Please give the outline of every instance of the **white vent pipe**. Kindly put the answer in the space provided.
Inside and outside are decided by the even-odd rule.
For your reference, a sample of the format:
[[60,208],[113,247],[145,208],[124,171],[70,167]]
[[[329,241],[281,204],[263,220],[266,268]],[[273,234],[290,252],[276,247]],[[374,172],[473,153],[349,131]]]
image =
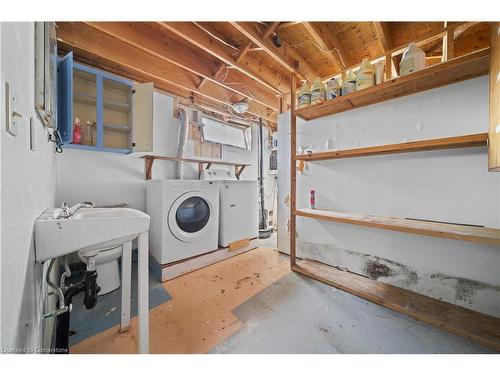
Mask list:
[[[179,134],[179,140],[176,158],[180,159],[184,157],[184,151],[187,140],[188,134],[188,128],[189,120],[188,115],[185,109],[180,107],[178,110],[179,116],[180,129]],[[176,163],[176,178],[182,180],[184,176],[184,162],[179,159]]]

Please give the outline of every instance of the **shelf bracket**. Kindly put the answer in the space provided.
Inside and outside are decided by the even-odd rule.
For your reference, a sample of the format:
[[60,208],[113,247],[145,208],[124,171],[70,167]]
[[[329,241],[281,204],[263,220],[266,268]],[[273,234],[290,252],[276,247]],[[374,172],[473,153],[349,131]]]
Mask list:
[[151,180],[152,176],[152,171],[153,163],[155,159],[153,158],[145,158],[145,179],[147,180]]

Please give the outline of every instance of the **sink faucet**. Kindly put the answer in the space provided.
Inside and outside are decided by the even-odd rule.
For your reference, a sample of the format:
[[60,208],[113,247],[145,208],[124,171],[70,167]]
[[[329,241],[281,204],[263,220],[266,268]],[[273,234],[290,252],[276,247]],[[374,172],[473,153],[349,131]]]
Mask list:
[[56,217],[56,219],[65,218],[69,218],[73,216],[80,208],[93,208],[95,207],[95,203],[91,202],[82,202],[70,207],[68,207],[67,203],[63,203],[62,208],[61,206],[60,212]]

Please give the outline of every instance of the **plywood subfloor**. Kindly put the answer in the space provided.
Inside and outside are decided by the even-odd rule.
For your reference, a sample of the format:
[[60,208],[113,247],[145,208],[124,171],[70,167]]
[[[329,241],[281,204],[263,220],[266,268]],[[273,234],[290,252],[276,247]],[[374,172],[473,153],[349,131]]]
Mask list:
[[[259,248],[178,278],[163,284],[173,299],[155,308],[150,311],[150,353],[205,353],[240,329],[243,324],[231,311],[290,272],[288,258],[270,249]],[[135,353],[137,349],[137,317],[131,320],[131,331],[119,334],[119,325],[85,340],[70,348],[71,353]]]

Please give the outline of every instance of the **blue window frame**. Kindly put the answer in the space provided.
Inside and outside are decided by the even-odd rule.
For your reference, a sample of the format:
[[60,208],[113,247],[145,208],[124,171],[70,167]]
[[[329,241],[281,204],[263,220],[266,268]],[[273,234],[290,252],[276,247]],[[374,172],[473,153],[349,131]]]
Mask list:
[[[132,81],[111,74],[91,67],[74,62],[72,51],[58,60],[58,80],[57,84],[58,92],[58,122],[57,127],[66,148],[75,148],[87,150],[112,152],[123,153],[131,153],[131,147],[123,148],[105,147],[104,144],[104,81],[108,80],[128,86],[130,93],[132,90]],[[95,77],[95,81],[96,87],[95,92],[96,128],[95,145],[77,144],[72,143],[73,136],[74,106],[74,71],[84,72]]]

